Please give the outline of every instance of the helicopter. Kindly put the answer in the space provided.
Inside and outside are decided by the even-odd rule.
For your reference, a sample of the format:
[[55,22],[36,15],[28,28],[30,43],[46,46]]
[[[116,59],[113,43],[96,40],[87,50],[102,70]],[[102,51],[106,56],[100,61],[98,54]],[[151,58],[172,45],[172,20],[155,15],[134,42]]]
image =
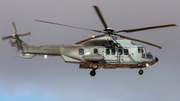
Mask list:
[[[46,21],[40,20],[36,20],[34,21],[45,23],[64,26],[74,28],[91,31],[100,33],[104,33],[101,35],[93,36],[90,38],[85,39],[76,43],[72,45],[42,45],[38,46],[28,45],[18,37],[23,36],[29,35],[32,33],[28,32],[21,34],[17,34],[17,32],[16,27],[14,22],[11,22],[14,33],[13,35],[2,37],[2,41],[3,40],[9,39],[11,46],[16,48],[19,53],[19,57],[25,58],[27,59],[31,59],[37,55],[44,55],[44,58],[47,58],[49,56],[61,56],[65,62],[65,63],[69,63],[78,64],[80,69],[92,69],[90,72],[91,77],[96,75],[96,70],[102,68],[106,69],[125,68],[129,68],[133,69],[135,68],[140,69],[138,73],[141,75],[144,73],[143,68],[146,68],[153,65],[159,61],[158,57],[157,57],[150,52],[144,47],[133,42],[134,41],[135,41],[147,44],[158,48],[160,49],[163,47],[148,42],[133,38],[117,34],[123,32],[127,33],[141,31],[159,28],[178,26],[175,24],[170,24],[154,26],[138,28],[125,30],[120,30],[116,31],[111,28],[108,27],[98,7],[99,6],[93,6],[93,7],[99,18],[104,28],[104,30],[103,31],[99,30],[90,29],[73,26],[57,23]],[[124,38],[123,40],[118,40],[117,37]]]

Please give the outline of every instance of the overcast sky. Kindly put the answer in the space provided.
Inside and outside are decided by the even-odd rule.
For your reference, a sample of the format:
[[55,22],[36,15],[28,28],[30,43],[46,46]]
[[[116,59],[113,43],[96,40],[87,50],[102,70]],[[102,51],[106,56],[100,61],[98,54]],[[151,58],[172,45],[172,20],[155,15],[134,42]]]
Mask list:
[[[145,44],[139,43],[138,44],[142,45],[159,58],[159,62],[154,65],[144,69],[144,73],[141,77],[138,73],[139,69],[101,69],[97,70],[97,74],[94,78],[89,75],[90,70],[80,70],[78,65],[65,63],[61,57],[49,57],[47,60],[42,57],[36,57],[30,60],[21,58],[14,58],[18,55],[9,44],[8,40],[0,42],[1,51],[0,54],[0,101],[93,101],[162,101],[179,101],[180,97],[180,78],[179,55],[180,45],[180,27],[171,27],[169,28],[156,29],[152,30],[130,33],[120,33],[123,35],[144,40],[161,46],[164,48],[160,49]],[[102,14],[108,26],[116,30],[130,29],[155,25],[168,24],[172,23],[180,25],[180,0],[98,0],[0,0],[0,32],[1,37],[14,34],[11,26],[11,22],[15,22],[17,30],[19,34],[27,31],[31,31],[31,36],[22,37],[22,40],[31,45],[44,45],[73,44],[79,41],[90,37],[93,35],[99,35],[98,33],[92,32],[60,26],[36,22],[33,20],[43,20],[66,24],[76,26],[93,29],[103,30],[103,27],[97,15],[92,6],[95,5],[99,6]]]

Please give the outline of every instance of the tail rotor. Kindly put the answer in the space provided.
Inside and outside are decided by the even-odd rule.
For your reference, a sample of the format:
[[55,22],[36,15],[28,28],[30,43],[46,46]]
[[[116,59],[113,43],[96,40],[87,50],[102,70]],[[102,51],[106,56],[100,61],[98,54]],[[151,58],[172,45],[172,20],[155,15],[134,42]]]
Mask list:
[[9,36],[2,37],[2,40],[5,40],[11,38],[19,39],[19,36],[23,36],[30,35],[32,33],[28,32],[21,34],[17,34],[17,32],[16,27],[14,22],[11,23],[14,33],[13,35],[9,35]]

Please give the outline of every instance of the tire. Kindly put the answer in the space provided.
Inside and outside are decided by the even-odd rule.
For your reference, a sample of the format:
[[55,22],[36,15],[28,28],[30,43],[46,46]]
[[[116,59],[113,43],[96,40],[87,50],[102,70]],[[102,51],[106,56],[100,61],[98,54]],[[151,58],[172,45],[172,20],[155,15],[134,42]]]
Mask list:
[[96,73],[93,69],[90,73],[91,76],[95,76],[96,74]]
[[139,70],[139,75],[142,75],[144,71],[143,70]]

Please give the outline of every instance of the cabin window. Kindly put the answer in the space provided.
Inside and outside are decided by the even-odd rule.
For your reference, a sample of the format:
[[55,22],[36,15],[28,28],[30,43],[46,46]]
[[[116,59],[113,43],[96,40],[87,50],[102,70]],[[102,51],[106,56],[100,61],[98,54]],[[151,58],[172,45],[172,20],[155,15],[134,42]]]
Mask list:
[[98,49],[94,49],[94,54],[98,54]]
[[84,53],[84,49],[79,49],[79,55],[83,55]]
[[124,49],[124,55],[129,55],[129,53],[128,49]]
[[110,55],[110,49],[106,49],[106,55]]
[[118,49],[118,55],[122,55],[122,51],[123,53],[122,49]]
[[111,54],[114,55],[115,55],[115,49],[111,49]]

